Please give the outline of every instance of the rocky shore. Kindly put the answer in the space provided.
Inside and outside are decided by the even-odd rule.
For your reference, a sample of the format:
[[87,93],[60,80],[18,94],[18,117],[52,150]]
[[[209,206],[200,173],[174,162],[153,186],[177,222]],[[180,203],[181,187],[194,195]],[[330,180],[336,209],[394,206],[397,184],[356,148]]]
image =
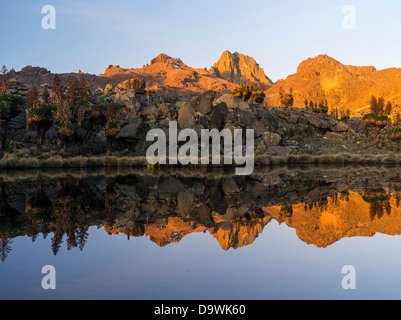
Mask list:
[[[0,118],[0,138],[3,147],[0,167],[4,169],[11,168],[129,166],[148,166],[145,157],[147,148],[153,143],[145,141],[148,131],[157,128],[165,132],[168,140],[170,121],[177,121],[179,129],[191,128],[198,132],[204,129],[228,129],[232,131],[236,129],[253,129],[255,133],[255,163],[260,166],[287,163],[362,163],[366,162],[391,163],[401,162],[398,156],[399,143],[388,139],[387,129],[365,133],[363,120],[357,117],[342,122],[331,115],[300,109],[269,107],[254,103],[244,101],[232,95],[209,91],[189,99],[159,95],[151,91],[147,91],[145,81],[138,79],[131,79],[121,83],[115,87],[109,85],[102,89],[91,91],[81,114],[76,111],[70,115],[71,128],[66,130],[56,116],[47,121],[32,118],[32,111],[26,105],[16,108],[6,116]],[[32,87],[19,83],[12,83],[9,95],[27,98]],[[50,97],[54,99],[54,89]]]

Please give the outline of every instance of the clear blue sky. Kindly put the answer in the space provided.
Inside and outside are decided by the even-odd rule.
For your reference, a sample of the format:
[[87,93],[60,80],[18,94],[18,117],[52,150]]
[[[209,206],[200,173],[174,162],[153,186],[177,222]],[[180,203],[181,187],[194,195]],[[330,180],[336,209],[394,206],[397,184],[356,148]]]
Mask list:
[[[324,53],[346,64],[359,65],[372,65],[380,69],[391,67],[401,67],[401,0],[372,1],[368,0],[281,0],[250,0],[246,1],[230,0],[149,0],[111,1],[45,0],[2,0],[0,11],[0,33],[1,39],[0,64],[18,70],[27,65],[43,66],[55,73],[81,71],[96,74],[102,73],[109,64],[117,64],[123,67],[141,67],[162,52],[180,58],[190,66],[208,68],[216,62],[224,50],[237,51],[254,57],[272,80],[282,79],[295,72],[299,63],[309,57]],[[57,29],[53,30],[42,30],[42,7],[49,4],[56,8]],[[342,7],[352,4],[356,10],[356,30],[346,30],[342,29]]]

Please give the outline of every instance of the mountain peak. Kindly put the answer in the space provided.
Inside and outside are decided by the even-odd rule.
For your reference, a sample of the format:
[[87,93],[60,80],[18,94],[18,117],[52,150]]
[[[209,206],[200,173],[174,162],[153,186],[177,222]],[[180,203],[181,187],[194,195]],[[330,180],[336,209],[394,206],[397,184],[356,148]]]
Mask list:
[[389,69],[378,71],[372,66],[358,66],[346,65],[327,55],[323,54],[303,61],[297,68],[297,73],[289,76],[284,80],[279,80],[266,93],[265,103],[274,106],[281,106],[280,90],[288,91],[292,87],[295,107],[304,108],[306,103],[318,104],[325,100],[331,112],[337,109],[339,112],[349,110],[352,116],[360,116],[369,111],[369,106],[372,95],[379,97],[384,97],[395,105],[399,104],[401,100],[401,87],[398,83],[401,76],[401,69]]
[[269,86],[272,86],[272,81],[265,75],[264,71],[255,60],[254,58],[245,55],[237,52],[232,53],[228,50],[225,50],[218,61],[209,71],[210,73],[214,74],[218,77],[234,83],[240,84],[248,82],[248,81],[255,82],[258,84],[265,84]]
[[335,59],[331,57],[326,54],[321,54],[314,58],[310,58],[302,62],[297,69],[297,73],[303,73],[318,72],[319,74],[322,72],[330,72],[334,71],[339,72],[345,72],[359,74],[365,74],[367,75],[377,70],[374,66],[361,67],[351,66],[345,65]]
[[171,67],[177,69],[186,70],[188,66],[182,62],[183,61],[179,58],[173,58],[169,56],[166,54],[162,53],[155,58],[151,60],[151,65],[161,64],[165,66]]

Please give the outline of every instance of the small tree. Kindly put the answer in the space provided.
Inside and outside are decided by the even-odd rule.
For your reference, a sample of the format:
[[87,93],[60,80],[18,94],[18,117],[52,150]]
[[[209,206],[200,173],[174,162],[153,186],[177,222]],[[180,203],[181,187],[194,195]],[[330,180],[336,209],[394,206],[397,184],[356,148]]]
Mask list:
[[53,78],[53,82],[52,89],[54,93],[58,104],[61,104],[65,99],[64,91],[64,87],[58,75],[55,75]]
[[80,77],[79,85],[80,89],[79,88],[80,99],[83,101],[87,101],[89,98],[89,94],[90,86],[89,82],[85,80],[85,78],[83,74],[81,74]]
[[4,64],[3,66],[0,70],[0,79],[1,91],[3,94],[8,93],[9,85],[9,79],[8,70],[6,66]]
[[53,112],[54,110],[52,105],[48,104],[40,105],[38,104],[30,109],[29,116],[28,124],[31,129],[35,130],[38,137],[38,142],[39,148],[41,148],[45,133],[46,133],[51,126],[53,122]]
[[70,107],[68,103],[64,102],[58,106],[56,117],[56,121],[60,123],[64,123],[71,122],[73,118],[73,115]]
[[371,98],[370,105],[370,109],[371,113],[377,113],[378,107],[377,109],[378,105],[378,104],[377,100],[375,96],[372,96]]
[[79,106],[78,110],[77,111],[77,122],[79,126],[82,125],[83,121],[84,121],[87,109],[85,106]]
[[50,100],[50,94],[47,88],[45,87],[42,93],[42,99],[44,104],[48,104]]
[[279,93],[280,97],[283,97],[285,94],[285,92],[283,88],[281,86],[279,89]]
[[38,93],[36,85],[32,85],[34,86],[28,91],[27,96],[27,105],[29,109],[32,109],[38,106],[38,101],[39,101],[38,97]]
[[390,116],[392,111],[392,104],[390,101],[387,103],[386,110],[386,115]]
[[385,99],[382,97],[380,97],[377,102],[377,114],[382,115],[384,114],[385,103]]
[[294,101],[293,94],[293,90],[291,87],[290,92],[288,95],[281,86],[279,90],[281,104],[285,107],[289,107],[289,108],[293,107]]
[[79,98],[78,91],[78,80],[74,78],[70,77],[69,77],[67,94],[67,98],[70,103],[75,103],[78,99]]
[[397,126],[401,124],[401,116],[399,112],[397,112],[395,120],[395,125],[397,125]]

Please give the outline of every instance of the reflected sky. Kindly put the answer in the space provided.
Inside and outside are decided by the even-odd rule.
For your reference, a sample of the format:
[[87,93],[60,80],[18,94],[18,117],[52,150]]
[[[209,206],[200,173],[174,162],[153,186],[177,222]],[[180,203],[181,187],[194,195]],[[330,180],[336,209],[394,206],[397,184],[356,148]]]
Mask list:
[[[55,257],[49,249],[50,240],[39,239],[33,246],[30,238],[24,237],[13,240],[13,253],[0,267],[2,284],[0,292],[0,299],[186,299],[246,299],[387,299],[401,299],[400,260],[399,248],[401,241],[400,237],[377,235],[373,238],[348,238],[324,250],[300,241],[294,230],[273,221],[261,236],[250,246],[236,250],[223,251],[215,240],[208,234],[191,234],[179,243],[160,248],[145,237],[128,240],[124,235],[108,236],[102,229],[90,228],[90,241],[83,252],[78,250],[62,251]],[[48,264],[55,266],[57,278],[57,290],[45,292],[41,287],[41,267]],[[344,291],[341,285],[342,277],[341,270],[344,265],[354,265],[357,272],[357,291]]]

